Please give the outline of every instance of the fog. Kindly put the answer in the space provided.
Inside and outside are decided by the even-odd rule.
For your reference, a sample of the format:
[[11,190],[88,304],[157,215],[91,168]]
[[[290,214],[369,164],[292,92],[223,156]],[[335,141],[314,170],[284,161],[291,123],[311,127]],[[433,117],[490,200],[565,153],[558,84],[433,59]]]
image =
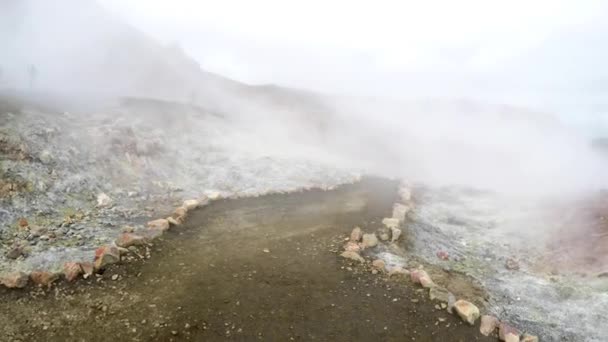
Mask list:
[[[601,2],[511,2],[497,6],[480,1],[468,1],[454,5],[436,2],[421,5],[416,2],[365,5],[342,2],[327,4],[315,1],[293,7],[281,2],[268,1],[253,5],[249,3],[114,1],[2,1],[0,25],[2,88],[33,95],[52,94],[80,102],[101,98],[142,97],[192,104],[229,117],[234,132],[244,132],[239,140],[233,140],[235,150],[245,150],[255,155],[287,156],[331,164],[338,168],[438,185],[455,184],[522,194],[552,195],[596,190],[605,186],[603,152],[592,149],[590,137],[604,134],[603,83],[608,72],[601,62],[607,51],[597,42],[608,30],[602,20],[607,9]],[[170,113],[166,120],[179,120],[179,113]]]

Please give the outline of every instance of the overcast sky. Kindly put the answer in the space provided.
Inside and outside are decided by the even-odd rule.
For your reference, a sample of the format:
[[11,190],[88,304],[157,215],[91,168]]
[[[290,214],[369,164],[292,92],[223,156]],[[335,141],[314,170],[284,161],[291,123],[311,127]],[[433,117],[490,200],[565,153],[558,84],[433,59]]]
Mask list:
[[573,121],[606,121],[605,114],[608,108],[603,102],[608,86],[608,48],[604,47],[608,33],[608,4],[604,1],[517,0],[503,1],[475,0],[445,1],[325,1],[319,0],[297,1],[271,0],[249,1],[204,1],[100,0],[103,4],[135,26],[163,42],[177,42],[206,69],[249,83],[273,83],[332,92],[402,97],[421,96],[461,97],[523,105],[556,111]]

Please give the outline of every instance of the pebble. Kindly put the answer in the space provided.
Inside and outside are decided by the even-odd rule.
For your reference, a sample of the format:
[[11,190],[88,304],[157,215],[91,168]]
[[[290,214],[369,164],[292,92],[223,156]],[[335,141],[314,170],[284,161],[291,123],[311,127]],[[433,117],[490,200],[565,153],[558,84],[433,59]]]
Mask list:
[[118,274],[113,274],[115,275],[112,275],[111,279],[115,281],[118,280],[118,276],[119,278]]

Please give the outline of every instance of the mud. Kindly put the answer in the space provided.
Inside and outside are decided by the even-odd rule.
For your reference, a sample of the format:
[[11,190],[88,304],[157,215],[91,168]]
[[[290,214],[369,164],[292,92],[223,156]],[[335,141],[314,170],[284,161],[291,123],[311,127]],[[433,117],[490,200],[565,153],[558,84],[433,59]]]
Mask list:
[[0,290],[0,339],[8,341],[174,341],[256,340],[277,341],[301,340],[334,341],[448,341],[497,340],[480,336],[477,327],[470,327],[429,301],[425,292],[405,280],[370,274],[369,268],[351,264],[336,255],[352,227],[358,224],[365,232],[378,228],[382,217],[390,214],[397,184],[388,181],[368,180],[332,192],[313,191],[305,193],[216,202],[193,213],[185,226],[172,230],[151,248],[151,259],[141,250],[142,259],[112,266],[97,278],[81,280],[74,284],[60,284],[51,289],[31,288],[21,291]]

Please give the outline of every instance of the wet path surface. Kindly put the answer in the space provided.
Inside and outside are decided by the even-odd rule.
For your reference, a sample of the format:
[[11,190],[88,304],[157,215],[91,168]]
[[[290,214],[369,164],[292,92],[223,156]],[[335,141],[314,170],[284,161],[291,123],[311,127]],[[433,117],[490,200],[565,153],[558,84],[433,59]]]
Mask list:
[[46,290],[30,288],[23,291],[0,290],[0,340],[15,341],[220,341],[224,340],[307,341],[469,341],[482,340],[477,328],[466,326],[458,319],[430,303],[425,292],[400,279],[393,280],[353,266],[336,255],[352,227],[357,225],[368,232],[379,226],[382,217],[389,215],[396,196],[396,183],[378,180],[366,180],[361,183],[330,192],[314,192],[218,202],[193,213],[184,227],[173,229],[167,236],[150,247],[152,256],[148,260],[141,250],[143,259],[110,267],[102,276]]

